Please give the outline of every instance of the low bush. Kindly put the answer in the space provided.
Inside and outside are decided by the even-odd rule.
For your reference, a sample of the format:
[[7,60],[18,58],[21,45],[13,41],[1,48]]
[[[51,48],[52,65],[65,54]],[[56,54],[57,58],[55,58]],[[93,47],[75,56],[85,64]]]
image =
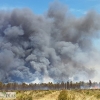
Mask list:
[[75,95],[72,95],[67,92],[69,91],[63,90],[62,90],[59,95],[58,98],[58,100],[75,100]]
[[97,99],[100,99],[100,94],[97,94],[96,98],[97,96]]
[[58,97],[58,100],[68,100],[68,95],[66,90],[62,90],[64,91],[61,91]]

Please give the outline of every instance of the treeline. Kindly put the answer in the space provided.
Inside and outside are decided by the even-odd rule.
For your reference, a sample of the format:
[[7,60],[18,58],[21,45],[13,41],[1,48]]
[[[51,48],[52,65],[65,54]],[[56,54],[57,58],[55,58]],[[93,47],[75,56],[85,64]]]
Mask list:
[[41,84],[33,83],[35,84],[32,83],[28,84],[24,83],[18,84],[20,83],[4,83],[0,82],[0,90],[54,90],[69,89],[98,89],[100,87],[100,83],[94,82],[92,83],[90,79],[89,82],[84,82],[82,81],[78,82],[74,82],[70,81],[69,83],[69,81],[65,83],[66,82],[56,83],[51,83],[53,82],[45,83],[39,83]]

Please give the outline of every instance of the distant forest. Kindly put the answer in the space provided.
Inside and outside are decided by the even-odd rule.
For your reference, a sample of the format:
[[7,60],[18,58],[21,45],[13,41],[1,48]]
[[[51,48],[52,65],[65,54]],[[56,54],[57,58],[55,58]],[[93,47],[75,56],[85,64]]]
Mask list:
[[0,82],[0,90],[54,90],[69,89],[99,89],[100,87],[100,81],[99,83],[95,82],[91,82],[91,80],[88,81],[90,82],[82,82],[84,81],[76,82],[71,82],[73,81],[68,82],[64,83],[66,82],[56,83],[49,82],[47,83],[38,83],[40,84],[34,83],[27,84],[25,83],[4,83]]

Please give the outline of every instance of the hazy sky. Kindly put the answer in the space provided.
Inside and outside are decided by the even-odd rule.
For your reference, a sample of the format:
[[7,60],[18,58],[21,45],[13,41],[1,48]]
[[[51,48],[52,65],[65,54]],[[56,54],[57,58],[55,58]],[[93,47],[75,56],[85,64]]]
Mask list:
[[[28,8],[32,10],[35,14],[41,14],[45,13],[48,9],[50,5],[53,1],[59,1],[67,6],[67,7],[71,13],[77,17],[79,17],[83,16],[90,10],[94,10],[98,12],[99,14],[100,12],[100,0],[0,0],[0,9],[4,10],[2,9],[9,10],[7,9],[11,10],[15,8]],[[98,39],[99,40],[95,40],[94,42],[97,48],[99,48],[100,40]]]
[[[54,0],[0,0],[0,9],[12,9],[17,7],[20,8],[27,7],[33,10],[34,13],[38,14],[42,14],[47,11],[48,7],[49,6],[51,2],[56,1]],[[100,0],[57,0],[65,4],[72,13],[78,17],[82,16],[82,15],[86,14],[87,11],[93,9],[100,13]]]
[[[0,80],[5,81],[3,82],[16,81],[29,81],[27,82],[36,81],[46,82],[49,80],[54,81],[55,79],[57,83],[60,79],[64,80],[72,78],[74,80],[84,80],[89,79],[93,77],[93,80],[100,81],[100,76],[99,72],[100,68],[100,33],[99,35],[100,29],[100,0],[0,0],[0,33],[1,31],[0,40],[0,71],[1,75],[0,76]],[[33,14],[30,10],[26,9],[17,9],[13,10],[15,8],[27,8],[31,9],[33,12]],[[66,16],[67,14],[70,15],[67,11],[71,12],[74,16]],[[9,11],[7,11],[5,14],[2,10],[12,10],[10,14]],[[60,1],[62,4],[58,2],[51,3],[54,1]],[[66,8],[63,4],[67,6],[68,10],[64,9]],[[48,15],[44,16],[40,16],[46,13]],[[98,75],[93,75],[95,74],[95,69],[97,74]],[[94,11],[89,11],[91,10],[96,10]],[[7,72],[7,74],[4,73]]]

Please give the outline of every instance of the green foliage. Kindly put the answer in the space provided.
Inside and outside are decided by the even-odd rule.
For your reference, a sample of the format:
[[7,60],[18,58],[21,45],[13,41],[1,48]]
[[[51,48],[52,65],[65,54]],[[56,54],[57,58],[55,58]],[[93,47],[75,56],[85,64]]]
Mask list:
[[100,99],[100,94],[95,95],[97,96],[97,99]]
[[18,97],[16,98],[19,100],[32,100],[32,96],[30,95],[24,95],[22,94]]
[[31,94],[26,94],[25,91],[18,91],[16,92],[17,96],[17,100],[32,100],[32,94],[30,95]]
[[75,95],[72,95],[67,92],[69,91],[63,90],[62,90],[59,95],[58,98],[58,100],[75,100]]
[[50,90],[46,91],[45,91],[44,95],[47,95],[52,93],[52,91]]
[[58,100],[68,100],[68,96],[67,91],[63,90],[64,91],[61,91],[58,97]]
[[86,91],[86,94],[89,95],[89,91]]
[[[81,90],[83,89],[79,90],[81,89],[78,89],[74,90],[64,90],[60,91],[52,90],[35,90],[27,91],[23,91],[19,90],[21,91],[17,90],[16,92],[16,96],[17,94],[16,100],[33,100],[31,99],[35,100],[42,99],[42,98],[46,100],[48,99],[45,99],[45,97],[51,96],[54,95],[52,96],[56,95],[54,93],[58,92],[56,93],[58,93],[57,97],[58,95],[57,99],[54,100],[89,100],[87,99],[91,100],[89,99],[94,100],[100,100],[100,90],[98,89],[99,90],[95,89],[87,89],[83,90],[85,89]],[[48,100],[53,100],[51,98],[49,99]]]
[[47,95],[52,94],[52,92],[55,92],[51,90],[37,90],[31,91],[27,91],[21,90],[23,91],[19,90],[17,91],[16,92],[17,96],[17,100],[32,100],[33,96],[34,96],[35,99],[42,98]]

